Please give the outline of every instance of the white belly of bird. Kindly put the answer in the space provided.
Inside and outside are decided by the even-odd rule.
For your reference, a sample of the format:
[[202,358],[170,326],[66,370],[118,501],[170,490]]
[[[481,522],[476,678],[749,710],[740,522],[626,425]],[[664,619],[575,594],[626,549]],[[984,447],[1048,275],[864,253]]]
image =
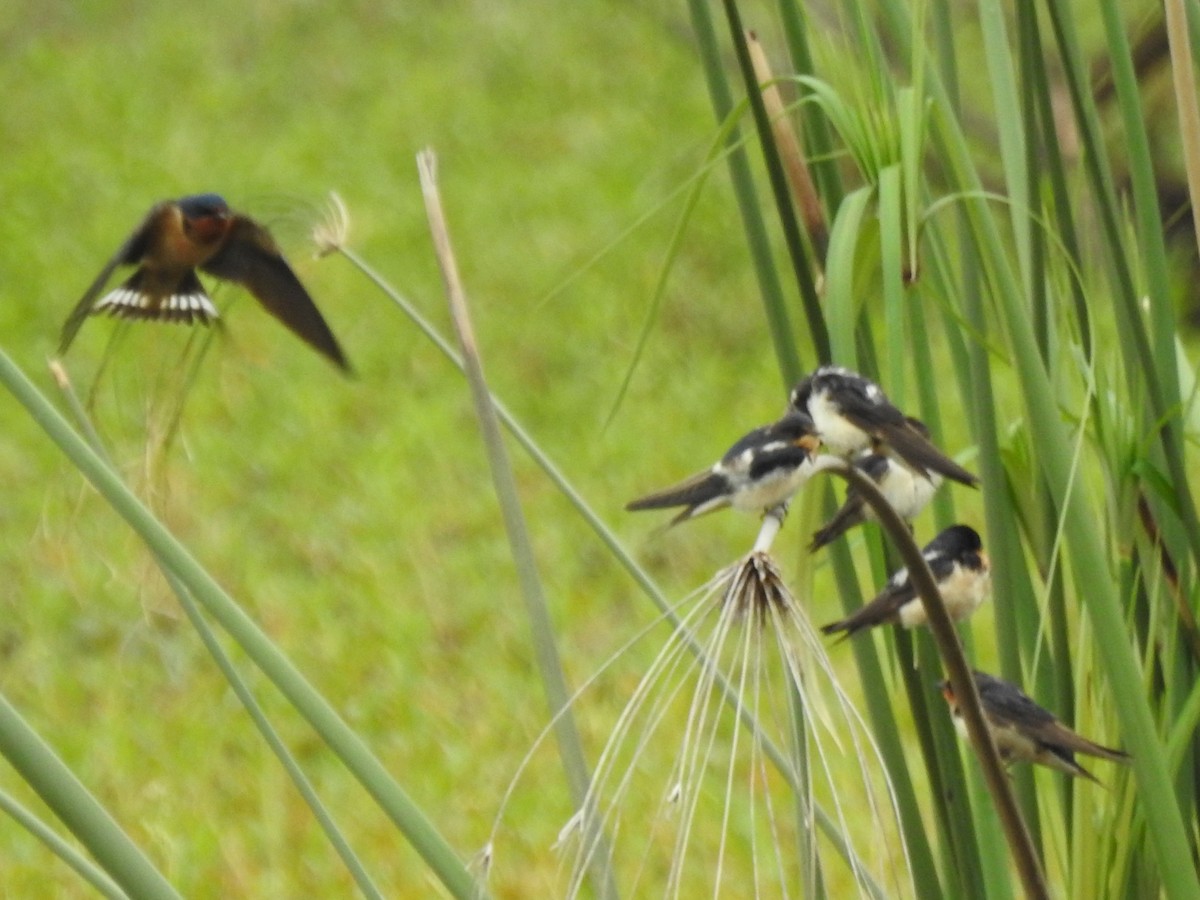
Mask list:
[[733,494],[730,503],[735,509],[752,512],[765,512],[789,500],[808,478],[811,473],[811,464],[807,463],[791,470],[782,470],[770,476],[760,479],[752,485],[747,485]]
[[[912,520],[927,506],[942,480],[942,476],[934,474],[931,479],[915,472],[901,464],[893,462],[889,467],[879,487],[885,498],[903,519]],[[869,516],[874,519],[874,514],[868,505]]]
[[830,401],[826,393],[814,393],[810,398],[808,404],[808,412],[825,446],[830,452],[842,455],[850,455],[867,447],[870,439],[866,432],[847,421]]
[[991,731],[1001,757],[1005,762],[1022,761],[1032,761],[1039,756],[1041,749],[1037,743],[1027,737],[1014,727],[1006,725],[997,727],[993,724]]
[[[990,571],[981,577],[979,573],[960,567],[954,574],[939,585],[940,592],[950,618],[956,622],[968,617],[978,608],[987,597],[990,591]],[[919,597],[902,606],[898,613],[901,626],[908,628],[924,625],[928,622],[922,601]]]
[[[1037,761],[1064,771],[1070,771],[1056,756],[1052,761],[1042,758],[1050,755],[1039,744],[1027,737],[1017,729],[1010,725],[998,725],[993,721],[989,721],[989,728],[1002,761],[1007,764],[1018,761]],[[956,730],[963,739],[969,743],[970,739],[964,718],[959,714],[953,717]]]

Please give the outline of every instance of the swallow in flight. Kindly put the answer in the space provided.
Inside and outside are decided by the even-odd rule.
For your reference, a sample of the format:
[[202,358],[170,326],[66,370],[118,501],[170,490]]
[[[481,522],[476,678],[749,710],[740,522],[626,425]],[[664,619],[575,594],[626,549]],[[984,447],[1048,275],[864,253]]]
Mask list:
[[820,444],[811,419],[804,412],[790,411],[776,422],[753,430],[739,440],[710,468],[678,484],[630,502],[626,510],[656,509],[683,506],[683,510],[671,521],[672,525],[724,507],[753,512],[764,513],[788,501],[812,474],[816,451]]
[[[973,528],[959,524],[945,529],[923,548],[922,554],[933,576],[951,619],[959,621],[971,615],[990,593],[990,562],[982,547],[980,536]],[[829,634],[843,632],[849,637],[862,630],[886,623],[897,623],[907,629],[927,623],[924,606],[912,582],[907,568],[902,568],[894,574],[876,597],[846,618],[822,627],[822,633]]]
[[977,484],[977,477],[953,461],[931,443],[927,435],[913,425],[911,420],[892,404],[879,386],[865,377],[842,367],[823,366],[796,385],[790,396],[790,406],[811,416],[824,444],[831,452],[850,458],[864,450],[887,448],[914,469],[928,477],[935,473],[970,486]]
[[[232,212],[223,198],[215,194],[201,194],[156,204],[96,277],[63,325],[59,353],[65,353],[88,315],[104,313],[123,318],[207,324],[218,317],[218,312],[197,276],[197,268],[217,278],[241,284],[271,314],[305,342],[346,372],[351,367],[316,305],[283,256],[267,229],[247,216]],[[135,265],[133,273],[114,289],[101,294],[116,268]]]
[[[1075,761],[1074,754],[1080,753],[1115,762],[1126,763],[1131,759],[1126,753],[1099,745],[1073,731],[1011,683],[976,670],[974,676],[987,723],[1002,759],[1007,764],[1020,761],[1040,764],[1076,777],[1082,777],[1098,783],[1097,779]],[[949,681],[942,681],[940,687],[949,705],[956,728],[962,736],[966,737],[965,723]]]
[[[884,449],[873,449],[859,456],[853,465],[871,479],[887,501],[906,522],[911,522],[928,504],[944,478],[936,472],[926,473],[916,471],[900,459],[890,455]],[[876,521],[877,515],[852,483],[847,491],[845,502],[829,521],[816,532],[810,545],[810,552],[825,546],[852,528],[867,521]],[[910,417],[909,424],[927,438],[928,430],[922,422]]]

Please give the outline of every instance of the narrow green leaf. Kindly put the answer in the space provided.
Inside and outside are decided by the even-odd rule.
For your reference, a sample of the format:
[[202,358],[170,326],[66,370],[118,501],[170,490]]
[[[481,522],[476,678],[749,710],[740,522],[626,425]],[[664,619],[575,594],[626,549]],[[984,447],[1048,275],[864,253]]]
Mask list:
[[[6,697],[0,694],[0,752],[90,852],[122,891],[135,900],[163,900],[180,896],[73,773],[27,723]],[[12,364],[0,351],[0,378]]]
[[478,895],[477,882],[422,812],[321,695],[188,552],[137,499],[101,458],[69,425],[4,352],[0,350],[0,381],[157,556],[234,638],[326,742],[396,824],[454,896],[465,898]]

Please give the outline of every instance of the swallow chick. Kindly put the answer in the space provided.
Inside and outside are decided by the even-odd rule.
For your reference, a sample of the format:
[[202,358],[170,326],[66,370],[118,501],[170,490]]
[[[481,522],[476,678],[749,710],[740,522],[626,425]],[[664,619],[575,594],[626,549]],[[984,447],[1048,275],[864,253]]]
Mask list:
[[785,502],[805,483],[812,473],[816,451],[820,444],[810,416],[802,412],[790,411],[776,422],[753,430],[739,440],[709,469],[673,486],[627,503],[626,509],[631,511],[684,506],[683,510],[671,521],[671,525],[726,507],[753,512],[764,513]]
[[[1081,777],[1099,783],[1095,777],[1075,761],[1074,754],[1079,753],[1125,764],[1131,759],[1126,753],[1099,745],[1073,731],[1011,683],[976,670],[974,676],[987,723],[1001,757],[1006,764],[1022,761],[1040,764],[1076,777]],[[948,703],[958,732],[966,739],[967,733],[960,709],[949,681],[942,681],[939,686]]]
[[873,446],[886,446],[914,469],[928,477],[935,473],[970,486],[977,484],[977,477],[953,461],[932,444],[927,435],[913,425],[912,421],[893,405],[879,386],[863,376],[842,367],[822,366],[797,384],[790,394],[790,408],[807,412],[812,418],[824,444],[831,452],[850,457]]
[[[899,459],[889,455],[884,449],[874,449],[863,454],[854,462],[855,467],[872,480],[888,502],[905,521],[910,523],[929,503],[944,479],[936,472],[920,473]],[[842,506],[814,535],[809,550],[815,551],[825,546],[852,528],[867,521],[877,521],[876,513],[852,483]],[[909,417],[910,424],[928,438],[928,430],[920,420]]]
[[[312,299],[283,256],[268,230],[247,216],[232,212],[223,198],[215,194],[201,194],[156,204],[96,277],[63,325],[59,353],[65,353],[88,315],[104,313],[124,318],[206,324],[218,318],[218,313],[195,270],[242,285],[272,315],[304,341],[346,372],[350,369],[348,361]],[[121,266],[136,266],[132,274],[112,291],[101,293],[115,270]]]
[[[958,524],[945,529],[923,548],[922,554],[933,576],[951,619],[957,621],[967,618],[980,606],[990,592],[990,562],[977,532],[969,526]],[[847,638],[862,630],[886,623],[897,623],[906,629],[927,623],[925,608],[905,567],[891,577],[885,587],[869,602],[849,616],[820,628],[824,634],[844,633]]]

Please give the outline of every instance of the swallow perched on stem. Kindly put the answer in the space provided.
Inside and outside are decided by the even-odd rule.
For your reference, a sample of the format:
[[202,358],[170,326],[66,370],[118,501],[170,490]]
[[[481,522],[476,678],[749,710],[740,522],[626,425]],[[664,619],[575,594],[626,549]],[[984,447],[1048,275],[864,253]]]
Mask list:
[[[977,532],[969,526],[958,524],[945,529],[923,548],[922,554],[935,580],[949,615],[956,622],[971,615],[986,598],[990,591],[990,562]],[[907,568],[902,568],[891,577],[885,587],[869,602],[846,618],[821,627],[824,634],[844,633],[847,638],[864,629],[886,623],[897,623],[907,629],[927,623],[924,606],[912,582]]]
[[[88,315],[103,313],[125,318],[207,324],[219,315],[196,273],[197,268],[218,278],[241,284],[271,314],[305,342],[347,372],[349,363],[315,304],[283,256],[268,230],[247,216],[232,212],[223,198],[215,194],[201,194],[156,204],[96,277],[65,322],[59,350],[64,354]],[[114,270],[125,265],[137,266],[134,272],[116,288],[101,295]]]
[[[941,474],[919,472],[880,448],[863,453],[853,464],[872,480],[888,502],[905,521],[911,522],[928,504],[943,481]],[[831,519],[815,533],[809,549],[815,551],[828,544],[852,528],[867,521],[876,521],[876,513],[853,484],[848,489],[844,503]],[[909,417],[910,425],[928,438],[928,430],[920,420]]]
[[879,386],[865,377],[842,367],[822,366],[797,384],[790,394],[790,408],[806,412],[811,416],[824,444],[831,452],[848,457],[872,447],[887,447],[914,469],[928,477],[935,473],[970,486],[977,484],[978,478],[953,461],[932,444],[925,433],[913,426],[912,421],[893,405]]
[[[1099,745],[1073,731],[1011,683],[979,671],[973,672],[987,723],[1002,760],[1007,764],[1022,761],[1040,764],[1076,777],[1081,777],[1099,783],[1095,777],[1075,761],[1074,754],[1080,753],[1115,762],[1126,763],[1131,759],[1126,753]],[[957,730],[965,739],[966,727],[950,681],[942,681],[939,686],[949,705]]]
[[812,474],[815,455],[820,443],[810,417],[802,412],[790,411],[777,422],[755,429],[741,438],[710,468],[678,484],[628,503],[626,509],[631,511],[681,506],[686,507],[671,521],[672,525],[724,507],[754,512],[764,513],[788,501]]

